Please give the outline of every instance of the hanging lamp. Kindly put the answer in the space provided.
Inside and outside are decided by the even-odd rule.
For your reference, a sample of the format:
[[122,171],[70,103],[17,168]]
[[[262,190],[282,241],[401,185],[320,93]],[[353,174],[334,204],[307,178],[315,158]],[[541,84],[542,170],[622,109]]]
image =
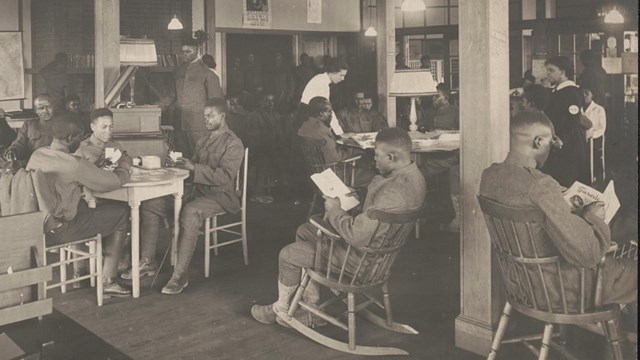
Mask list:
[[175,13],[172,19],[169,23],[167,29],[170,30],[183,30],[183,25]]
[[375,37],[377,36],[377,32],[375,28],[373,27],[371,23],[372,21],[372,14],[371,9],[372,7],[369,1],[368,0],[369,16],[369,27],[365,30],[364,35],[364,36],[369,37]]

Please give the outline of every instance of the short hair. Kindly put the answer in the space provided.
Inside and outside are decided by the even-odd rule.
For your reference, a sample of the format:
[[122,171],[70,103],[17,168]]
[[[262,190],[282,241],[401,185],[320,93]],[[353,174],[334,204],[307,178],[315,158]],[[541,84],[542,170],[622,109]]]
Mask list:
[[510,119],[510,132],[514,132],[517,130],[531,127],[536,125],[540,125],[548,128],[554,133],[554,127],[551,121],[543,112],[535,110],[525,110],[520,112]]
[[539,84],[533,84],[527,86],[523,88],[523,98],[527,99],[535,108],[542,110],[546,108],[549,102],[550,95],[548,90],[543,86]]
[[275,95],[274,92],[267,89],[268,90],[264,90],[257,94],[257,99],[259,103],[263,102],[266,97],[272,95],[270,96],[274,96],[275,99]]
[[91,122],[94,123],[98,118],[103,117],[109,117],[113,118],[113,112],[107,108],[98,108],[91,111],[91,112],[89,117]]
[[203,63],[212,69],[215,69],[217,65],[217,64],[214,57],[213,56],[209,54],[206,54],[202,56],[202,59]]
[[398,63],[402,61],[402,60],[406,58],[405,57],[403,53],[398,53],[395,58],[395,61]]
[[441,92],[446,99],[449,100],[451,96],[451,92],[448,86],[444,83],[439,83],[436,87],[437,91]]
[[181,45],[184,46],[197,47],[199,46],[199,42],[195,38],[186,36],[182,41]]
[[53,104],[53,98],[50,94],[46,93],[37,94],[33,101],[34,105],[36,101],[41,100],[46,100]]
[[66,114],[61,116],[56,117],[49,121],[48,121],[46,126],[47,130],[52,137],[52,138],[60,140],[65,140],[72,136],[80,135],[84,132],[79,120],[76,115],[70,114]]
[[222,113],[226,113],[227,111],[227,104],[225,99],[219,97],[215,97],[210,99],[206,101],[204,108],[211,107],[212,107],[218,110],[218,112]]
[[329,73],[337,73],[341,71],[341,70],[345,70],[349,69],[347,64],[344,60],[335,58],[330,58],[330,57],[325,60],[324,65],[324,72]]
[[571,79],[574,75],[574,69],[573,65],[568,57],[564,56],[556,56],[550,58],[545,61],[545,66],[549,65],[553,65],[557,67],[562,71],[564,71],[567,78]]
[[309,58],[310,56],[306,53],[302,53],[300,56],[300,58],[301,60],[305,58]]
[[532,83],[535,83],[536,79],[534,75],[533,77],[532,71],[533,70],[529,69],[525,71],[523,75],[523,80],[522,82],[528,81]]
[[326,98],[319,96],[312,98],[309,102],[309,115],[312,116],[319,116],[321,112],[325,109],[327,105],[331,105],[330,101]]
[[74,94],[71,94],[67,96],[65,100],[65,103],[69,103],[71,101],[80,101],[80,97],[78,95]]
[[593,96],[593,93],[591,89],[583,87],[584,88],[581,88],[583,96],[586,96],[588,94],[592,94]]
[[430,56],[428,55],[422,55],[420,59],[420,61],[426,60],[430,61],[432,60]]
[[377,135],[375,139],[376,143],[384,143],[389,145],[402,151],[411,152],[412,146],[412,142],[410,137],[407,131],[401,128],[396,127],[394,128],[388,128],[380,130]]

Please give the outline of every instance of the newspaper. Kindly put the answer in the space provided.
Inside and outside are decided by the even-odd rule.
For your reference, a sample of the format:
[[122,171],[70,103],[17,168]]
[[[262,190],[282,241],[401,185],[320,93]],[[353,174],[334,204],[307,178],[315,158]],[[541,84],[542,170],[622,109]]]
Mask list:
[[375,146],[375,140],[378,133],[376,132],[370,132],[366,133],[357,133],[352,136],[351,135],[351,139],[355,141],[362,149],[373,149]]
[[620,202],[616,195],[613,181],[609,182],[604,192],[600,192],[586,185],[576,181],[570,188],[565,191],[564,198],[569,204],[573,210],[579,209],[595,201],[602,201],[605,205],[605,223],[609,224],[612,219],[620,208]]
[[352,192],[335,173],[332,169],[327,169],[322,172],[311,175],[311,178],[316,185],[322,192],[325,196],[333,198],[339,198],[341,203],[341,207],[344,211],[348,211],[357,206],[359,202],[356,197],[347,195]]

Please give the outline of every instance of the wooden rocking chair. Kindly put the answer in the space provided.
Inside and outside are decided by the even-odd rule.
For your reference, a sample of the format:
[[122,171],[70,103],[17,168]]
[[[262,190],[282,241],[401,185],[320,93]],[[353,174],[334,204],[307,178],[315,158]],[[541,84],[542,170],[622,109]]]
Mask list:
[[[361,158],[360,155],[345,159],[339,162],[330,163],[326,163],[323,155],[322,148],[325,144],[325,140],[314,139],[305,137],[300,137],[300,143],[305,163],[307,170],[308,176],[322,172],[330,167],[344,183],[353,188],[355,179],[355,162]],[[309,211],[308,217],[322,212],[321,203],[322,195],[317,188],[314,188],[314,196]],[[316,212],[317,207],[320,211]]]
[[[577,359],[562,346],[552,341],[554,325],[576,325],[591,330],[599,324],[612,347],[615,359],[622,360],[622,333],[619,327],[620,307],[614,304],[602,306],[603,261],[596,269],[572,268],[565,263],[561,256],[549,256],[550,248],[542,246],[550,239],[541,239],[547,233],[533,230],[545,221],[545,215],[541,210],[533,208],[517,208],[504,205],[478,195],[478,201],[483,212],[502,275],[507,299],[487,360],[495,360],[501,343],[521,342],[540,359],[546,359],[551,347],[564,357],[570,359]],[[546,323],[542,336],[526,336],[503,340],[510,315],[513,309],[524,315]],[[569,281],[572,277],[579,285],[579,294],[575,297],[576,289],[569,291]],[[540,351],[528,342],[542,338]]]
[[[393,321],[388,285],[391,268],[400,250],[404,245],[423,209],[400,213],[387,213],[376,210],[369,211],[368,216],[379,221],[374,237],[367,247],[356,247],[345,243],[330,225],[326,223],[318,216],[313,216],[309,222],[318,228],[318,239],[313,268],[305,268],[303,279],[292,300],[287,315],[279,315],[290,326],[309,338],[323,345],[339,351],[361,355],[409,355],[406,351],[397,348],[356,345],[356,312],[374,324],[392,331],[405,334],[419,334],[412,327]],[[326,336],[306,326],[293,316],[298,308],[304,309],[311,315],[316,316],[348,332],[348,344]],[[311,280],[330,289],[336,296],[317,306],[305,303],[302,299],[304,291]],[[341,301],[346,302],[348,310],[336,318],[326,312],[326,307]],[[378,316],[366,308],[373,303],[386,312],[384,317]],[[376,290],[382,291],[382,302],[373,296]],[[347,324],[338,319],[347,315]],[[364,301],[356,305],[358,294]],[[389,229],[385,232],[381,230],[385,227]]]

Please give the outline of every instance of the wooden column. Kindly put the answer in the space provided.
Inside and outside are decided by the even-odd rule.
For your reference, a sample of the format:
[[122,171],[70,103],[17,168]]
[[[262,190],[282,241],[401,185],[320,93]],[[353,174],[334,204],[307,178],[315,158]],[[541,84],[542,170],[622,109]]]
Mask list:
[[[205,49],[206,53],[211,54],[216,54],[216,39],[215,4],[215,0],[205,0],[204,4],[205,10],[205,31],[209,37],[205,44]],[[221,63],[225,59],[220,59],[216,58],[217,63]]]
[[455,342],[457,347],[486,356],[489,352],[494,329],[503,305],[500,295],[500,283],[496,265],[492,259],[492,252],[489,235],[476,199],[482,171],[492,163],[502,161],[508,151],[509,103],[509,65],[508,0],[460,0],[459,11],[460,92],[461,144],[461,203],[462,215],[461,238],[461,311],[455,322]]
[[379,104],[379,111],[386,116],[389,126],[396,127],[396,98],[388,96],[395,67],[395,0],[376,0],[377,25],[378,36],[376,40],[377,50],[376,56],[377,64],[377,84]]
[[119,42],[120,36],[120,4],[119,0],[94,0],[95,28],[95,104],[96,108],[105,106],[104,100],[106,93],[119,76],[120,70],[119,52],[120,46]]

